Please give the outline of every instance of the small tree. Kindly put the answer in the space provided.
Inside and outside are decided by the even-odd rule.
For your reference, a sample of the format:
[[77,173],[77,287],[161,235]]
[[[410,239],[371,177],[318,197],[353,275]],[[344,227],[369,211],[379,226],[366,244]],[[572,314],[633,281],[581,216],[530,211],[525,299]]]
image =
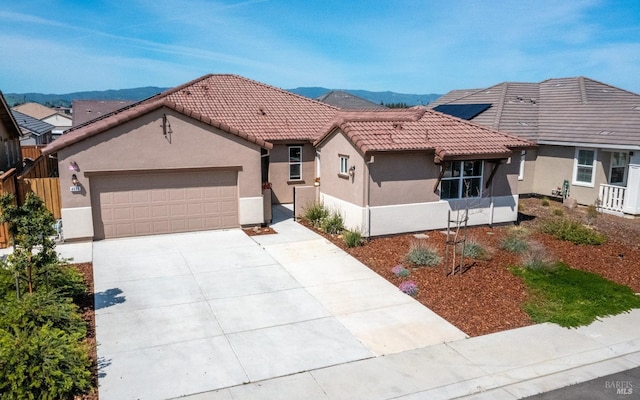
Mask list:
[[55,221],[54,217],[46,208],[42,200],[36,194],[28,193],[23,206],[16,206],[13,195],[5,194],[0,197],[0,207],[2,211],[0,218],[0,223],[8,223],[8,229],[13,242],[14,251],[6,259],[5,266],[13,271],[16,277],[16,289],[18,298],[20,294],[19,279],[26,281],[29,293],[33,293],[36,274],[46,274],[48,266],[54,265],[58,262],[58,257],[55,251],[55,242],[52,237],[55,233],[54,225]]

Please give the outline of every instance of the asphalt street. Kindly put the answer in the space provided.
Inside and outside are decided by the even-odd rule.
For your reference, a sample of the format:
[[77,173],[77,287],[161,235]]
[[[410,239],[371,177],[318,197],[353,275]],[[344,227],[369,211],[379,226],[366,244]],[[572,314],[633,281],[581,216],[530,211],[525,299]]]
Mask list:
[[640,399],[640,367],[574,385],[538,395],[525,398],[528,400],[600,400],[623,399],[629,400],[636,399]]

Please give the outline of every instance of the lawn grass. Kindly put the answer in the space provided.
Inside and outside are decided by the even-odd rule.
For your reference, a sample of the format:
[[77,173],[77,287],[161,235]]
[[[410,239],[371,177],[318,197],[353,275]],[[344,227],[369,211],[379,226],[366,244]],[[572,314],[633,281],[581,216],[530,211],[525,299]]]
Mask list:
[[640,296],[635,295],[630,288],[605,279],[596,274],[570,268],[564,264],[558,262],[552,269],[542,269],[512,268],[514,275],[522,277],[529,293],[529,299],[522,307],[536,323],[551,322],[564,327],[576,327],[590,324],[599,317],[614,315],[636,308],[640,308]]

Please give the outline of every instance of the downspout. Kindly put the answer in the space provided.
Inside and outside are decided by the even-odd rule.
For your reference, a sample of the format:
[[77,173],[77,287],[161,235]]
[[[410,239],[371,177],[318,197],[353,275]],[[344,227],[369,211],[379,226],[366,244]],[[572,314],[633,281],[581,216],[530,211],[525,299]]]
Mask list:
[[365,186],[365,199],[366,225],[367,223],[366,230],[366,236],[367,238],[371,237],[371,222],[370,199],[370,175],[369,164],[371,163],[366,160],[366,154],[364,159],[365,163],[364,180]]

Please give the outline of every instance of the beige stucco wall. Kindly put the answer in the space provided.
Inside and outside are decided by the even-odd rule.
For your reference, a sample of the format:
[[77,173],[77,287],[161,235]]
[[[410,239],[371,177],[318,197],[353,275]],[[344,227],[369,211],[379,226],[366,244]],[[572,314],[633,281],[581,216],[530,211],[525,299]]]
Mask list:
[[[534,193],[534,186],[536,169],[535,168],[535,164],[537,156],[537,149],[531,149],[526,151],[525,157],[524,172],[523,179],[518,181],[518,194],[530,194]],[[512,162],[518,164],[520,159],[520,155],[516,151],[512,157]]]
[[[256,198],[261,196],[260,147],[236,136],[216,129],[168,109],[160,109],[58,151],[62,204],[63,209],[90,207],[90,173],[100,171],[128,171],[158,169],[172,169],[218,167],[242,167],[238,172],[238,189],[240,198]],[[70,193],[71,177],[75,172],[83,189],[80,193]],[[172,132],[169,137],[164,137],[162,116],[166,113]],[[69,165],[73,161],[79,166],[79,172],[70,170]]]
[[379,206],[417,203],[439,201],[439,195],[435,193],[433,189],[439,174],[439,167],[433,163],[433,154],[423,152],[417,153],[403,152],[401,153],[374,153],[374,162],[369,164],[370,176],[370,206]]
[[[293,203],[293,187],[297,185],[313,185],[316,176],[315,163],[315,149],[311,143],[300,143],[290,142],[288,143],[274,143],[273,147],[270,151],[269,162],[270,160],[269,173],[269,179],[272,185],[272,199],[274,204],[284,203]],[[302,146],[302,180],[289,181],[289,168],[288,149],[289,145]]]
[[[362,155],[340,131],[335,133],[319,147],[320,152],[321,192],[328,195],[338,198],[355,205],[362,206],[366,205],[365,190],[365,182],[367,178],[367,172],[365,163]],[[339,174],[340,168],[340,156],[348,156],[348,167],[355,166],[355,170],[353,176]]]
[[608,182],[603,167],[603,157],[609,157],[608,154],[600,150],[597,151],[596,160],[595,182],[593,187],[573,184],[573,174],[575,151],[575,147],[540,145],[535,165],[534,189],[534,193],[541,195],[550,196],[553,189],[562,186],[564,180],[568,180],[570,184],[570,197],[575,198],[579,204],[586,205],[594,204],[598,197],[599,186]]

